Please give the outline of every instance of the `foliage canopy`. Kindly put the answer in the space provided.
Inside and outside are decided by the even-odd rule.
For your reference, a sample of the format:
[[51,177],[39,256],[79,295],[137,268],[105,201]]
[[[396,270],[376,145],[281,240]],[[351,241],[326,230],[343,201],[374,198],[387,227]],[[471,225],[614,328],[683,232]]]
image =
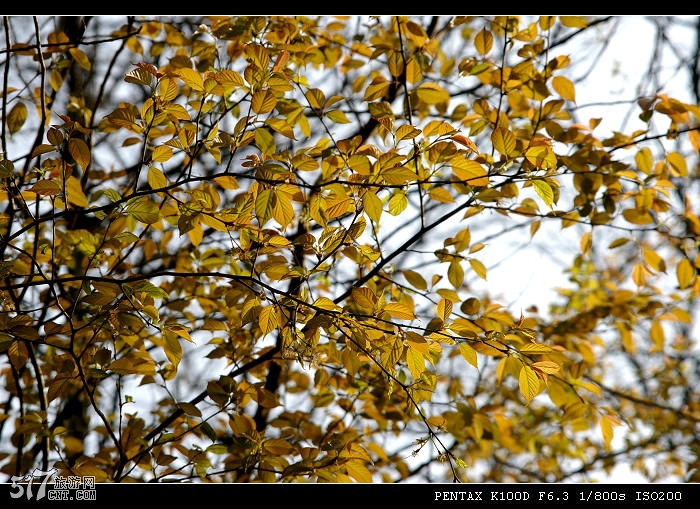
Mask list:
[[[577,102],[576,63],[617,19],[576,17],[339,17],[242,16],[201,18],[5,18],[0,176],[0,352],[1,356],[0,471],[8,477],[54,468],[62,475],[94,475],[97,481],[394,482],[403,480],[485,482],[553,482],[585,480],[623,463],[652,482],[670,475],[689,481],[696,474],[700,409],[697,331],[692,328],[699,294],[698,101],[679,101],[660,88],[629,103],[641,127],[603,133]],[[566,282],[554,300],[512,310],[488,281],[505,245],[515,245],[527,239],[506,263],[516,272],[533,270],[523,254],[542,238],[551,251],[567,245]]]

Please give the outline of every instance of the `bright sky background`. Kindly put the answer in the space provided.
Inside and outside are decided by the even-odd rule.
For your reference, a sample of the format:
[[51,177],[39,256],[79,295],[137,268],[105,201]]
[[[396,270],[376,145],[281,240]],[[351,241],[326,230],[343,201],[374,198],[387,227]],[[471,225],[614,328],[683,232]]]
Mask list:
[[[628,15],[623,19],[609,47],[596,66],[595,71],[585,83],[575,87],[578,106],[591,105],[581,109],[579,121],[585,122],[590,118],[603,118],[595,133],[599,136],[606,135],[615,130],[626,132],[646,126],[637,118],[638,110],[633,114],[629,115],[629,105],[613,106],[611,102],[627,100],[640,95],[651,96],[656,86],[661,85],[665,93],[682,101],[692,102],[689,92],[690,86],[689,76],[676,74],[674,69],[668,69],[661,84],[653,84],[648,82],[645,89],[637,90],[649,67],[656,34],[655,29],[645,16]],[[570,261],[578,250],[578,240],[572,236],[577,233],[573,227],[563,231],[554,221],[548,225],[544,223],[531,243],[538,249],[519,249],[521,243],[514,242],[511,235],[495,240],[506,244],[494,250],[498,255],[494,258],[487,258],[495,263],[502,259],[503,270],[499,270],[500,265],[489,264],[488,287],[503,293],[503,302],[514,314],[534,303],[541,302],[540,312],[546,312],[546,306],[556,300],[556,287],[567,286],[566,276],[560,272],[560,268]],[[632,472],[624,465],[617,465],[609,477],[599,476],[604,483],[646,483],[641,475]],[[670,35],[680,49],[686,46],[685,41],[693,41],[698,35],[687,30],[677,30]],[[613,448],[622,444],[622,428],[617,428]],[[557,244],[552,242],[553,237],[563,239]],[[668,479],[667,482],[683,482],[677,479]],[[518,266],[523,270],[512,270]]]

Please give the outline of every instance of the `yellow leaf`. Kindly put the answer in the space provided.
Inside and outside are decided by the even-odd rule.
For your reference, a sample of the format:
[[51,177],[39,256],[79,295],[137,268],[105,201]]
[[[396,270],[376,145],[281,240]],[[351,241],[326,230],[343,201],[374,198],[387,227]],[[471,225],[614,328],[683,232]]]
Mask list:
[[280,235],[274,234],[267,240],[267,244],[276,247],[291,247],[291,242],[287,238]]
[[449,282],[452,284],[455,289],[459,289],[462,286],[464,278],[464,271],[459,260],[455,259],[450,261],[447,273]]
[[692,323],[692,318],[690,314],[685,310],[678,308],[672,308],[671,313],[676,317],[678,321],[685,323]]
[[611,445],[612,440],[614,435],[614,427],[620,425],[621,423],[619,419],[613,416],[609,415],[603,415],[601,418],[599,423],[601,430],[604,442],[605,448],[609,450]]
[[527,149],[525,153],[527,159],[537,168],[550,169],[556,168],[557,163],[556,156],[550,147],[546,145],[534,145]]
[[228,232],[229,230],[228,226],[223,221],[219,219],[215,216],[211,216],[207,214],[201,214],[196,217],[204,225],[213,228],[218,231],[223,232]]
[[262,445],[264,450],[268,453],[275,456],[282,456],[294,453],[294,447],[288,440],[276,438],[272,438],[264,441]]
[[154,224],[160,220],[159,210],[155,203],[149,200],[147,196],[140,196],[129,201],[126,208],[126,212],[137,220],[147,224]]
[[78,163],[83,170],[89,166],[90,166],[90,150],[85,142],[79,138],[71,138],[68,144],[68,152],[75,161],[77,163]]
[[317,88],[313,88],[306,91],[305,94],[307,100],[312,108],[319,110],[323,109],[323,107],[326,101],[323,91]]
[[181,68],[176,71],[176,73],[183,81],[186,84],[196,91],[201,92],[204,90],[202,76],[196,71],[190,68]]
[[79,207],[89,207],[89,203],[83,191],[79,180],[74,176],[69,176],[65,183],[67,199],[68,202],[75,205]]
[[173,155],[173,151],[171,147],[162,145],[155,147],[152,151],[152,161],[157,162],[165,162],[169,160]]
[[696,152],[700,152],[700,134],[698,131],[694,130],[687,133],[690,142],[692,146]]
[[664,351],[663,350],[665,339],[665,333],[660,321],[658,320],[653,320],[650,329],[650,337],[654,345],[650,352],[652,353]]
[[274,190],[270,189],[263,190],[257,195],[255,203],[255,211],[261,226],[264,225],[272,216],[276,200],[276,196]]
[[261,151],[265,154],[271,154],[275,151],[276,147],[275,141],[273,136],[268,130],[263,128],[255,129],[254,140],[255,138],[255,143]]
[[352,288],[351,293],[353,301],[358,305],[365,310],[370,312],[374,310],[375,305],[377,302],[377,298],[375,294],[370,289],[365,287],[359,288]]
[[217,184],[224,189],[233,190],[238,189],[239,185],[237,179],[232,176],[220,176],[213,179]]
[[410,320],[415,318],[414,312],[411,308],[404,304],[400,303],[389,303],[384,306],[383,310],[389,313],[393,317],[401,319],[406,319]]
[[79,66],[86,71],[91,71],[91,62],[89,58],[83,51],[78,48],[70,48],[69,51],[70,54]]
[[265,336],[271,332],[277,327],[278,323],[278,315],[276,307],[271,305],[262,308],[258,316],[258,323],[262,332],[263,336]]
[[145,86],[150,86],[153,79],[154,75],[146,69],[142,68],[137,68],[129,72],[125,75],[124,80],[129,83],[139,84]]
[[340,110],[335,109],[327,112],[325,116],[332,121],[337,124],[345,124],[350,123],[350,121],[344,112]]
[[447,422],[445,418],[441,416],[432,416],[427,419],[428,424],[432,427],[441,429],[445,428]]
[[646,283],[646,277],[647,273],[646,269],[642,263],[638,263],[634,265],[632,272],[632,278],[637,286],[644,286]]
[[638,209],[624,209],[622,212],[624,218],[630,223],[635,224],[642,225],[652,223],[654,219],[648,211]]
[[155,376],[155,362],[144,352],[131,352],[126,356],[116,360],[109,364],[108,369],[113,372],[120,375],[131,375],[136,374],[150,376]]
[[416,175],[415,171],[403,166],[399,166],[383,169],[381,170],[381,176],[387,184],[394,185],[401,185],[416,180]]
[[164,334],[163,339],[164,339],[163,350],[167,358],[176,370],[182,358],[182,348],[176,336],[172,334]]
[[441,299],[437,305],[437,314],[445,323],[449,318],[452,313],[453,306],[452,302],[446,299]]
[[487,278],[487,269],[483,263],[477,259],[473,258],[470,258],[469,261],[471,268],[476,272],[478,276],[484,280],[488,279]]
[[293,206],[290,199],[283,193],[277,193],[277,199],[274,201],[272,213],[273,217],[280,225],[283,229],[287,227],[294,218],[295,214]]
[[635,162],[639,170],[649,175],[653,166],[653,156],[649,147],[642,147],[635,155]]
[[338,309],[338,306],[330,299],[326,297],[321,297],[313,302],[313,307],[315,307],[326,310],[333,311]]
[[[163,78],[158,82],[157,91],[157,95],[164,103],[168,103],[176,98],[179,92],[179,87],[177,83],[177,80],[169,78]],[[147,86],[150,85],[150,77],[147,82],[142,84]]]
[[413,139],[421,133],[421,130],[417,128],[410,124],[403,124],[396,130],[395,135],[397,141],[401,141],[407,139]]
[[493,37],[492,33],[484,28],[479,32],[476,35],[474,39],[474,46],[481,55],[486,55],[491,49],[493,45]]
[[517,349],[522,353],[533,354],[538,353],[540,354],[544,353],[548,353],[552,352],[552,348],[546,345],[537,343],[526,343],[521,346]]
[[250,105],[253,112],[257,114],[266,114],[273,110],[277,103],[277,99],[273,93],[268,89],[259,90],[254,93],[251,99]]
[[265,123],[271,128],[275,131],[292,140],[296,140],[293,131],[292,126],[285,120],[278,118],[269,118]]
[[373,483],[372,475],[365,465],[365,461],[353,459],[348,461],[345,464],[347,471],[348,475],[360,483]]
[[403,73],[405,68],[404,61],[400,52],[390,52],[388,60],[387,67],[389,71],[393,77],[399,77]]
[[563,25],[568,27],[575,28],[585,28],[588,26],[588,22],[585,16],[560,16],[560,20]]
[[472,347],[465,343],[460,343],[459,346],[460,352],[466,361],[476,368],[478,368],[478,360],[476,351]]
[[536,192],[548,207],[553,208],[554,193],[550,185],[546,181],[539,179],[533,180],[533,186]]
[[481,164],[473,160],[467,159],[462,154],[449,159],[454,173],[460,181],[472,186],[487,186],[489,182],[488,174]]
[[26,105],[22,102],[19,102],[15,104],[7,115],[6,124],[9,130],[10,134],[14,134],[19,131],[24,124],[27,118],[28,112]]
[[201,411],[194,404],[187,402],[178,402],[177,405],[180,409],[184,411],[186,415],[194,416],[197,417],[201,417],[202,415]]
[[492,142],[495,149],[502,154],[508,156],[515,155],[516,141],[515,137],[511,131],[502,127],[498,127],[493,130],[491,137]]
[[489,356],[497,357],[501,357],[505,355],[504,353],[505,347],[500,343],[496,341],[492,340],[481,340],[483,341],[473,342],[471,345],[474,350],[481,354]]
[[457,134],[449,137],[454,141],[466,147],[471,151],[478,154],[478,148],[474,142],[465,136],[460,134]]
[[185,327],[181,325],[177,324],[168,325],[168,326],[164,328],[173,332],[178,336],[190,342],[193,342],[189,333]]
[[406,193],[402,191],[396,191],[391,197],[388,204],[388,211],[391,215],[396,216],[400,215],[406,208],[408,204],[408,199]]
[[680,288],[683,289],[688,288],[692,283],[696,276],[696,271],[691,262],[688,258],[684,257],[677,266],[676,271],[677,278]]
[[439,104],[441,103],[446,104],[450,102],[450,96],[449,92],[439,85],[431,82],[420,84],[416,90],[416,94],[420,100],[428,104]]
[[563,407],[571,403],[572,398],[576,398],[575,393],[568,388],[568,386],[554,379],[548,386],[548,394],[552,403],[559,407]]
[[666,273],[666,267],[665,260],[658,255],[655,251],[648,248],[643,248],[643,256],[645,261],[649,266],[657,271]]
[[410,348],[406,350],[406,359],[408,367],[412,375],[416,380],[420,378],[422,374],[425,370],[425,357],[419,352],[415,349]]
[[249,436],[251,432],[256,429],[256,425],[254,420],[249,416],[245,414],[231,413],[229,420],[229,425],[235,435],[240,437]]
[[409,270],[405,270],[401,272],[408,282],[410,284],[417,290],[423,290],[427,289],[427,283],[421,274],[415,271]]
[[539,229],[541,225],[541,221],[540,220],[536,220],[531,223],[530,228],[530,235],[531,239],[536,233]]
[[[40,155],[51,152],[56,151],[56,147],[54,145],[44,144],[40,144],[35,146],[31,153],[31,157],[33,158]],[[10,173],[5,172],[2,174],[0,174],[0,177],[6,177],[11,175],[12,171],[8,172]],[[3,159],[3,163],[4,162],[9,160]]]
[[33,192],[39,195],[46,196],[54,196],[60,193],[61,189],[59,183],[54,180],[47,179],[39,180],[31,186],[28,190]]
[[476,337],[482,330],[470,320],[464,318],[458,317],[447,327],[453,331],[460,336],[472,339]]
[[367,87],[362,101],[372,101],[384,98],[387,94],[391,85],[389,81],[382,77],[378,77]]
[[332,199],[327,200],[326,207],[326,214],[328,219],[332,219],[343,215],[350,210],[351,205],[354,203],[352,199],[346,196],[337,196]]
[[148,182],[152,189],[159,189],[163,188],[167,185],[167,181],[165,176],[161,170],[155,167],[150,167],[147,176]]
[[666,157],[667,160],[672,170],[671,172],[672,176],[681,177],[687,177],[688,175],[687,163],[685,158],[677,152],[670,152]]
[[629,242],[630,239],[627,237],[621,237],[617,239],[616,239],[609,244],[608,248],[611,249],[624,245]]
[[601,395],[599,387],[594,384],[590,382],[581,381],[575,380],[575,384],[599,396]]
[[521,393],[528,403],[532,401],[536,395],[540,392],[540,380],[535,371],[530,367],[526,365],[523,365],[520,371],[519,378],[519,387]]
[[563,99],[575,102],[575,89],[574,85],[568,78],[561,76],[555,76],[552,80],[552,85],[554,89]]
[[592,245],[592,234],[591,232],[587,232],[582,235],[582,236],[580,240],[580,245],[581,253],[585,255],[589,252]]
[[418,352],[425,357],[430,356],[430,350],[431,344],[422,336],[412,331],[408,331],[406,334],[406,343],[410,349],[414,350]]
[[556,363],[552,361],[540,361],[532,364],[532,368],[536,370],[544,373],[551,374],[558,373],[560,370],[560,366]]

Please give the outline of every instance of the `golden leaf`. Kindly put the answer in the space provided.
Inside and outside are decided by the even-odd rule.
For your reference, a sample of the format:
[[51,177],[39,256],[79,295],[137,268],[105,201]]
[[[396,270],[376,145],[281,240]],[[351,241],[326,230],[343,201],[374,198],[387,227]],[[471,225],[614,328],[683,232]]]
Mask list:
[[383,310],[387,312],[392,316],[396,318],[403,319],[411,320],[415,318],[413,310],[408,306],[404,304],[400,303],[389,303],[384,306]]
[[555,76],[552,80],[552,86],[557,93],[564,99],[574,102],[576,101],[575,96],[575,88],[573,83],[567,78],[563,76]]
[[85,208],[89,207],[89,203],[83,191],[79,180],[75,176],[70,176],[66,181],[65,185],[67,198],[68,202],[79,207]]
[[476,351],[472,347],[465,343],[460,343],[459,346],[460,352],[461,354],[467,362],[476,368],[478,368],[478,360]]
[[693,266],[691,262],[688,258],[684,257],[677,266],[676,270],[676,274],[679,286],[682,289],[688,288],[692,283],[696,276],[696,270]]
[[519,387],[521,393],[528,403],[532,401],[536,395],[540,392],[540,380],[535,371],[530,367],[526,365],[523,365],[520,371],[519,378]]

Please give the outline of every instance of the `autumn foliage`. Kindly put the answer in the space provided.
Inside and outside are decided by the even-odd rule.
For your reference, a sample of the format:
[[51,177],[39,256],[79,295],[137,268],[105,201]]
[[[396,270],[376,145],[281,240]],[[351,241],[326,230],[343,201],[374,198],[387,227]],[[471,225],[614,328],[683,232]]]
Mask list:
[[[697,481],[700,365],[696,321],[700,285],[698,165],[700,107],[659,90],[629,102],[642,128],[604,132],[577,102],[576,53],[561,48],[616,20],[580,17],[280,17],[112,18],[4,18],[0,219],[0,470],[6,478],[54,468],[61,475],[94,475],[97,481],[340,482],[461,481],[466,482],[552,482],[593,480],[619,463],[652,482],[667,476]],[[523,255],[535,241],[568,248],[556,299],[514,308],[489,279],[503,253],[491,246],[516,245],[525,235],[519,254],[504,261],[514,271],[532,271]]]

